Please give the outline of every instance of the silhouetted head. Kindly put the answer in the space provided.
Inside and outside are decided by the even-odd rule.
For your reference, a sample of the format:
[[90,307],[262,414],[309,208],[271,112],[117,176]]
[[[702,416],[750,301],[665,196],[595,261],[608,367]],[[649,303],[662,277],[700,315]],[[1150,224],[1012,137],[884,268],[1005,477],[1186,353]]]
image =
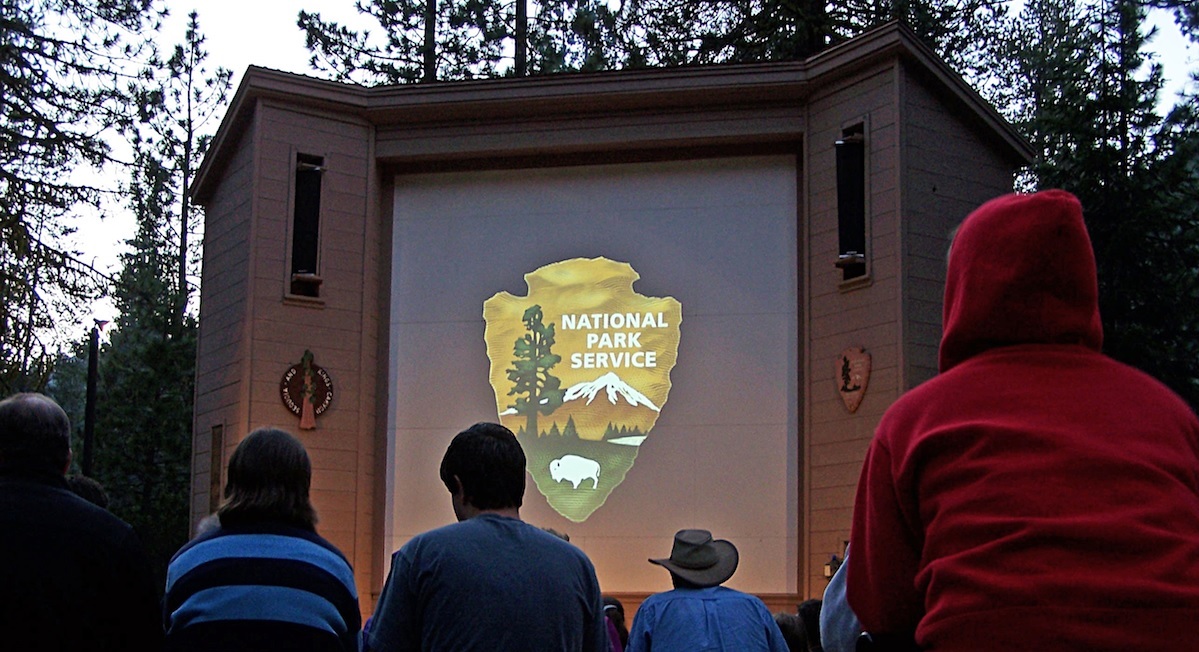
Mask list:
[[620,639],[622,648],[627,647],[629,633],[627,628],[624,608],[622,602],[618,599],[612,596],[606,595],[602,597],[603,603],[603,611],[616,628],[618,635]]
[[774,619],[781,632],[789,650],[793,652],[808,652],[809,646],[809,640],[803,623],[799,615],[783,612],[774,613]]
[[107,509],[110,501],[106,491],[101,483],[94,479],[80,474],[72,474],[66,477],[68,486],[72,492],[91,503],[99,507]]
[[480,510],[519,508],[522,504],[525,487],[526,457],[514,434],[506,427],[493,423],[478,423],[461,432],[453,439],[444,456],[440,468],[440,478],[452,494],[457,492],[461,482],[462,498],[468,505]]
[[70,424],[67,415],[53,399],[38,393],[19,393],[0,401],[0,464],[10,468],[26,470],[41,470],[64,474],[71,461]]
[[797,608],[797,613],[802,624],[810,647],[813,643],[817,643],[821,641],[820,627],[820,615],[822,608],[822,599],[811,598],[804,601],[799,604]]
[[285,431],[273,428],[260,428],[250,433],[238,446],[229,460],[227,482],[224,490],[225,502],[217,512],[223,526],[270,521],[277,521],[312,530],[316,522],[316,515],[310,501],[311,465],[307,452],[299,440]]

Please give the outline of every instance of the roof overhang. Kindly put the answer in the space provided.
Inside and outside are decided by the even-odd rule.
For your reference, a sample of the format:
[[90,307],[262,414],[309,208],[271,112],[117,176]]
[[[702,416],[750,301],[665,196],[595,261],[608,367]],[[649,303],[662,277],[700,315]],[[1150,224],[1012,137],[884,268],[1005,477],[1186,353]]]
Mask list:
[[896,57],[910,62],[989,132],[1016,166],[1032,158],[1030,145],[985,101],[904,26],[892,22],[802,61],[628,70],[371,87],[340,83],[252,66],[247,71],[191,187],[191,195],[202,205],[211,193],[230,154],[231,145],[248,126],[259,102],[271,102],[355,118],[382,129],[394,126],[471,124],[564,119],[695,110],[715,111],[801,104],[813,90]]

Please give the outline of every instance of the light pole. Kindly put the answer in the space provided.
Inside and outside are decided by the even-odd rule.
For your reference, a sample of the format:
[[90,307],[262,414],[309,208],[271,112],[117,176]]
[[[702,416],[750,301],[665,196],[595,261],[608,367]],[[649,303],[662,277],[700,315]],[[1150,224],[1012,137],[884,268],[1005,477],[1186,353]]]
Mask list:
[[99,335],[104,326],[108,324],[108,320],[93,319],[95,324],[90,332],[88,355],[88,365],[83,439],[83,455],[81,468],[83,476],[92,477],[92,465],[98,368],[98,357]]

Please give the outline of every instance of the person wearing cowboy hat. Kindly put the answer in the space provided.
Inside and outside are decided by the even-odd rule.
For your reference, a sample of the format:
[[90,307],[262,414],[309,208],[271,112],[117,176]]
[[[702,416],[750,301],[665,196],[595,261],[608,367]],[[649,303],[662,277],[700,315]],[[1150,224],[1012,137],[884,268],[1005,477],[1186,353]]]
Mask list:
[[721,585],[735,573],[739,559],[736,547],[727,540],[714,540],[709,530],[684,529],[675,534],[672,550],[668,558],[648,560],[669,570],[675,589],[648,597],[637,610],[629,636],[626,652],[695,652],[720,650],[786,652],[788,648],[773,617],[763,602],[756,597]]

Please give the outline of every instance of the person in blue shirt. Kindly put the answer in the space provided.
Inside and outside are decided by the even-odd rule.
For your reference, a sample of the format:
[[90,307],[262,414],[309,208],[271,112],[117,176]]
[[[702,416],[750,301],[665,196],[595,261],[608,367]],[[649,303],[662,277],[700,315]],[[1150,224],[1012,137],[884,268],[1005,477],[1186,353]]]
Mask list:
[[826,588],[820,613],[820,633],[822,646],[825,652],[855,652],[858,639],[862,633],[862,627],[846,598],[846,575],[848,571],[849,549],[847,545],[843,562],[835,572]]
[[739,557],[735,546],[727,540],[714,540],[708,530],[686,529],[676,533],[669,558],[648,560],[667,569],[671,575],[675,589],[650,596],[637,610],[629,636],[626,652],[701,652],[722,650],[788,652],[788,647],[773,617],[763,602],[756,597],[721,585],[733,575],[738,565]]
[[531,651],[578,652],[607,652],[609,644],[599,584],[592,563],[584,552],[564,539],[523,521],[519,514],[526,483],[526,457],[515,435],[501,424],[479,423],[455,436],[444,455],[439,474],[449,493],[457,522],[415,536],[393,554],[391,569],[371,620],[365,642],[368,650],[380,652],[522,652]]

